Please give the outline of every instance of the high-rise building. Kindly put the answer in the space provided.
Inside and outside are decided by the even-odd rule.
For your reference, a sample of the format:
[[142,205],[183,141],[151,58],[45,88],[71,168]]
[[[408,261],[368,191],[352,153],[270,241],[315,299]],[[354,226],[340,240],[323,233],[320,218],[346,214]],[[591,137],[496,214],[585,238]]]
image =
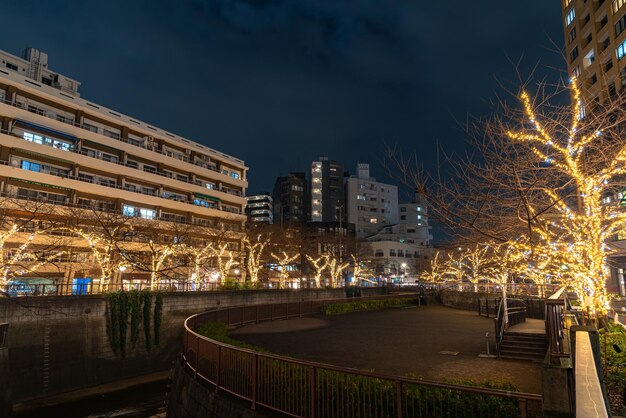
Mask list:
[[259,192],[257,193],[253,193],[246,197],[247,202],[246,209],[246,213],[250,222],[262,222],[270,224],[273,224],[273,200],[272,195],[268,192]]
[[357,238],[363,238],[375,234],[384,226],[398,223],[398,186],[377,182],[370,174],[369,164],[361,163],[357,165],[357,175],[345,178],[346,206],[347,222],[355,225]]
[[[22,60],[4,52],[0,54],[3,67],[0,71],[0,189],[3,199],[2,209],[7,210],[12,201],[18,207],[24,202],[35,202],[55,207],[55,219],[72,209],[72,216],[80,219],[94,213],[116,213],[126,218],[171,231],[170,225],[183,225],[190,228],[189,243],[197,242],[205,231],[241,231],[246,218],[244,214],[247,168],[243,161],[79,97],[77,91],[80,83],[47,69],[47,55],[31,48]],[[87,265],[63,267],[63,263],[56,263],[57,273],[33,274],[53,281],[60,274],[65,283],[72,283],[72,278],[81,270],[86,275],[95,269],[89,249],[93,242],[72,243],[72,257],[81,251],[86,255],[81,258]],[[37,230],[45,227],[46,221],[24,224],[20,227],[39,238]],[[139,279],[146,275],[129,266],[122,271]],[[21,210],[10,214],[9,219],[13,221],[30,215]],[[21,237],[16,234],[4,245],[11,246],[19,245]],[[154,235],[161,242],[167,242],[168,234]],[[138,242],[131,251],[143,252],[142,244]]]
[[[609,98],[616,98],[626,85],[626,0],[599,1],[561,0],[562,13],[567,62],[569,74],[576,77],[580,82],[582,93],[587,103],[604,102]],[[611,278],[607,283],[608,291],[626,295],[626,245],[622,244],[621,236],[626,236],[620,233],[612,247],[621,250],[621,254],[612,257],[611,268]],[[579,117],[585,117],[590,110],[582,106]]]
[[561,0],[566,51],[569,73],[579,79],[583,88],[583,92],[589,100],[596,99],[600,101],[605,100],[608,95],[613,96],[626,85],[626,60],[622,60],[626,54],[626,9],[624,0],[599,1]]
[[305,173],[299,172],[294,173],[290,173],[286,176],[278,177],[275,183],[273,193],[274,209],[274,223],[282,225],[289,222],[306,223],[308,216],[308,185]]
[[339,222],[344,221],[346,212],[344,192],[344,178],[343,165],[338,162],[330,160],[326,157],[320,157],[319,160],[311,163],[310,176],[310,222]]

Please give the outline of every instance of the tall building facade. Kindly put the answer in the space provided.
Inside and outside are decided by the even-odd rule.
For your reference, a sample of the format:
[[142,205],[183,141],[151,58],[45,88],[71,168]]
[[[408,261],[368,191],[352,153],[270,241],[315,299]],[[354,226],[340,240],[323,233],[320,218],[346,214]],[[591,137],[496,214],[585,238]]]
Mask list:
[[[28,70],[26,63],[7,53],[0,53],[4,68],[0,69],[0,194],[16,202],[27,201],[52,205],[56,208],[71,208],[89,213],[114,213],[151,222],[155,225],[189,225],[200,231],[241,231],[246,218],[244,214],[247,168],[241,160],[79,97],[77,89],[80,83],[47,69],[47,55],[31,49],[28,64],[37,63],[37,71]],[[63,267],[61,262],[62,279],[71,282],[77,271],[91,271],[83,266]],[[82,242],[83,248],[87,262],[90,257],[88,242]],[[128,268],[125,274],[143,275]],[[29,226],[31,231],[41,226],[42,222]],[[144,251],[139,243],[132,251]]]
[[584,94],[590,99],[602,101],[609,95],[613,96],[626,85],[626,60],[622,60],[626,52],[626,9],[624,0],[601,1],[561,0],[564,34],[569,74],[573,75],[580,79]]
[[289,222],[304,223],[308,220],[308,184],[305,173],[300,172],[290,173],[286,176],[277,177],[274,187],[273,193],[274,209],[274,223],[282,225]]
[[377,182],[370,174],[369,164],[361,163],[357,165],[357,175],[352,176],[345,179],[346,206],[347,222],[355,225],[357,238],[363,238],[373,235],[385,226],[398,223],[398,186]]
[[[576,77],[580,82],[582,93],[588,103],[603,102],[610,98],[615,98],[622,94],[626,83],[626,0],[597,1],[579,0],[561,0],[563,28],[569,74]],[[612,257],[611,278],[607,283],[607,289],[626,297],[626,242],[622,239],[626,234],[619,232],[616,241],[610,245],[622,253]],[[584,117],[593,109],[586,109],[583,104],[580,117]]]
[[257,193],[253,193],[246,197],[247,202],[246,209],[246,213],[250,222],[261,222],[271,224],[273,224],[273,200],[272,195],[268,192],[259,192]]
[[338,162],[330,160],[326,157],[320,157],[318,160],[311,163],[310,174],[310,222],[340,222],[344,221],[346,212],[344,188],[344,176],[343,165]]

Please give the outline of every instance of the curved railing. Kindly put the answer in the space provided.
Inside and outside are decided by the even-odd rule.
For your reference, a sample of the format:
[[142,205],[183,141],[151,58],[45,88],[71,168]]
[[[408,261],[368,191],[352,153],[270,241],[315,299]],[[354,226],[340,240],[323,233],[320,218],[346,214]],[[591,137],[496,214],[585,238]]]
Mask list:
[[[542,397],[538,395],[439,383],[369,372],[296,359],[237,347],[207,338],[194,331],[206,322],[220,322],[230,326],[318,314],[323,306],[331,303],[351,301],[346,299],[335,300],[313,300],[279,304],[243,306],[218,309],[189,317],[185,320],[183,362],[196,378],[214,388],[216,392],[224,391],[249,402],[252,410],[260,406],[292,417],[356,417],[365,416],[398,417],[425,416],[501,417],[505,416],[520,417],[541,416]],[[357,300],[412,297],[405,294],[383,297],[359,298]]]

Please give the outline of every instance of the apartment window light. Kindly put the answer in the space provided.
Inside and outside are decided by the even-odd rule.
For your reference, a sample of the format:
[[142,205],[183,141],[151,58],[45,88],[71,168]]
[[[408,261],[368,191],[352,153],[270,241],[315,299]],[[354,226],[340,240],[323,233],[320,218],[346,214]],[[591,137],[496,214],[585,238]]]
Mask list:
[[612,8],[613,14],[617,13],[617,12],[626,2],[626,0],[613,0],[612,4]]
[[566,26],[568,26],[574,21],[575,15],[575,10],[573,6],[569,11],[566,16]]
[[618,46],[616,51],[618,60],[622,58],[625,55],[626,51],[626,40],[625,40]]

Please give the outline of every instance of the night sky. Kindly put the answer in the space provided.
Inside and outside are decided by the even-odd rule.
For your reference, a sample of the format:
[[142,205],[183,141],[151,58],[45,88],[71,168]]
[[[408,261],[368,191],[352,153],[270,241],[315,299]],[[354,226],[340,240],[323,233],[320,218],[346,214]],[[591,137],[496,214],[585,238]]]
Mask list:
[[384,177],[379,161],[386,142],[416,152],[427,167],[432,167],[437,140],[445,150],[463,152],[465,137],[453,119],[464,119],[467,113],[477,116],[491,112],[489,102],[499,89],[495,78],[515,81],[515,70],[510,61],[524,57],[521,69],[525,77],[539,61],[537,76],[556,77],[565,64],[560,55],[552,51],[551,38],[561,47],[563,40],[559,0],[482,1],[352,0],[267,0],[33,1],[3,1],[0,48],[19,56],[26,45],[38,48],[50,54],[50,68],[82,82],[82,97],[245,160],[250,169],[250,191],[272,189],[275,178],[291,171],[305,171],[312,160],[323,155],[343,162],[352,173],[357,162],[371,162],[373,176]]

